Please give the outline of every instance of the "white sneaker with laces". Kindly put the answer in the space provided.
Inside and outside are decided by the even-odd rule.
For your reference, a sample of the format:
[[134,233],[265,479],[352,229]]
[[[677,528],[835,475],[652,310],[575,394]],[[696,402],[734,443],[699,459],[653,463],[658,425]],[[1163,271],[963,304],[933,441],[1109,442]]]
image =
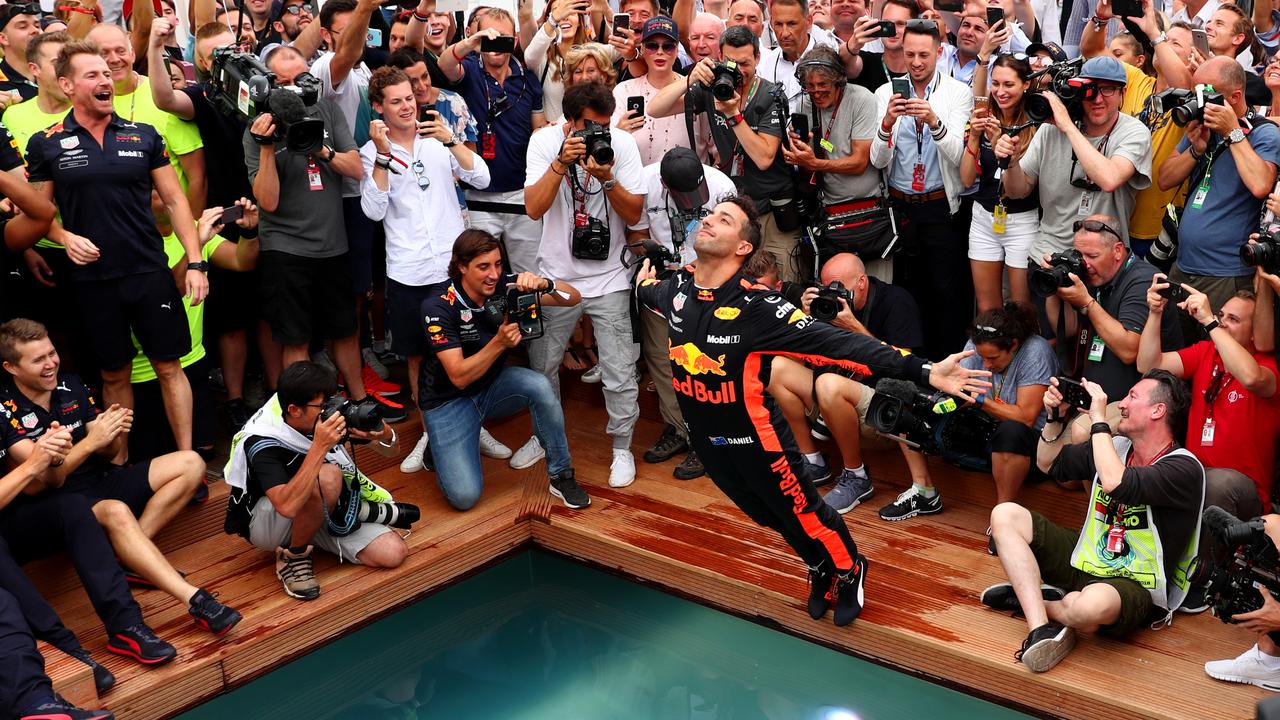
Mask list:
[[583,373],[581,377],[582,382],[592,384],[601,382],[602,376],[602,368],[597,364]]
[[402,461],[399,468],[402,473],[414,473],[425,469],[424,460],[424,455],[427,448],[429,438],[427,432],[424,430],[421,437],[409,454]]
[[545,451],[540,444],[536,436],[533,436],[520,448],[511,457],[509,461],[510,466],[515,469],[523,469],[534,465],[545,457]]
[[510,448],[499,441],[486,430],[482,426],[479,436],[479,446],[481,454],[488,457],[496,459],[506,459],[511,458],[513,454]]
[[1204,667],[1207,674],[1216,679],[1231,682],[1251,684],[1273,692],[1280,692],[1280,670],[1271,670],[1264,666],[1260,657],[1260,650],[1256,644],[1234,659],[1207,662]]
[[610,487],[619,488],[628,486],[634,482],[636,477],[636,470],[634,457],[630,450],[614,448],[613,453],[613,459],[611,465],[609,480]]

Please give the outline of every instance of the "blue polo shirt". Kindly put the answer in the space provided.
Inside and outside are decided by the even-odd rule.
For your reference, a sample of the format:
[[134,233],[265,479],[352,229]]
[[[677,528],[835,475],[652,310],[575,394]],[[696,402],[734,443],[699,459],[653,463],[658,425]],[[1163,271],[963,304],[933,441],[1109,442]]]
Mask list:
[[152,170],[170,165],[164,141],[154,127],[141,123],[127,122],[114,113],[104,133],[102,145],[77,122],[73,112],[69,112],[64,120],[30,137],[26,157],[30,182],[53,182],[55,199],[65,228],[92,241],[102,251],[99,260],[84,266],[72,264],[71,271],[73,280],[103,280],[159,270],[168,271],[163,243],[151,211]]
[[543,92],[539,80],[513,59],[509,61],[510,72],[505,82],[500,85],[484,69],[478,54],[472,53],[463,60],[464,77],[452,88],[463,96],[475,121],[478,134],[477,152],[483,154],[484,133],[493,132],[496,137],[496,156],[486,160],[492,180],[485,192],[508,192],[523,189],[526,170],[526,151],[532,132],[532,113],[543,111]]

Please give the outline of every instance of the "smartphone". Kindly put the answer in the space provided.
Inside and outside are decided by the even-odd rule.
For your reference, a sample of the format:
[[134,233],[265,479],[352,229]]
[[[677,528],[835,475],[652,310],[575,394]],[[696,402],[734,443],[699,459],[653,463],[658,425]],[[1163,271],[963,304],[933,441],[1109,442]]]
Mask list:
[[1166,276],[1162,281],[1170,283],[1168,286],[1157,291],[1159,295],[1174,304],[1181,303],[1189,298],[1189,292],[1179,284],[1171,282]]
[[644,118],[645,114],[645,100],[643,96],[631,96],[627,98],[626,107],[628,111],[634,111],[636,117]]
[[378,28],[371,28],[367,31],[366,38],[366,47],[377,48],[382,46],[383,38],[382,30]]
[[985,96],[975,96],[973,106],[975,111],[989,111],[989,98]]
[[805,115],[797,114],[791,116],[791,122],[794,133],[799,137],[800,141],[808,144],[810,140],[810,135],[809,118]]
[[1058,390],[1062,393],[1065,403],[1070,406],[1083,410],[1088,410],[1092,402],[1090,394],[1081,383],[1072,379],[1062,376],[1058,376]]
[[482,39],[480,47],[480,51],[486,53],[512,53],[515,48],[515,36],[500,36],[492,39],[486,38]]
[[959,12],[963,11],[964,4],[963,0],[936,0],[934,4],[935,8],[939,11],[954,12]]
[[990,6],[986,9],[988,28],[992,27],[997,23],[1002,21],[1005,19],[1004,10],[1002,7],[994,7]]
[[614,15],[613,22],[614,34],[620,34],[618,31],[623,28],[630,29],[630,13],[619,13]]
[[1209,46],[1207,34],[1205,30],[1198,28],[1192,28],[1193,47],[1204,57],[1207,58],[1211,56],[1211,52]]
[[233,205],[225,209],[222,214],[220,219],[219,224],[223,226],[227,226],[232,224],[243,217],[244,211],[244,207],[240,205]]
[[516,321],[523,339],[531,339],[540,338],[543,334],[543,325],[537,293],[520,294],[516,298],[516,306],[513,313],[508,316]]
[[431,105],[425,105],[419,108],[419,122],[428,122],[437,121],[439,117],[438,111]]
[[870,37],[879,38],[896,37],[896,26],[893,21],[879,21],[876,32]]
[[909,79],[905,77],[891,78],[891,95],[899,95],[908,99],[912,97],[912,93]]
[[1141,0],[1112,0],[1111,5],[1112,15],[1124,17],[1143,17],[1143,10]]

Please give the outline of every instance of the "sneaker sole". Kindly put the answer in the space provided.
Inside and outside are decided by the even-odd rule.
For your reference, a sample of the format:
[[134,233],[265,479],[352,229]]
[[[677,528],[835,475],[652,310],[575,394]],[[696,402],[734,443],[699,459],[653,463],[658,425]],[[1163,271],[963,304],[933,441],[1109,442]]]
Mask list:
[[493,459],[504,460],[509,459],[513,456],[513,452],[507,446],[503,446],[500,448],[489,448],[481,447],[480,451],[483,456]]
[[1206,674],[1217,680],[1242,684],[1247,684],[1256,686],[1272,692],[1280,692],[1280,683],[1273,682],[1252,678],[1213,672],[1206,667],[1205,670]]
[[220,630],[215,630],[202,618],[194,618],[195,624],[205,630],[211,632],[214,636],[219,638],[223,637],[242,620],[242,616],[237,611],[232,620],[224,627]]
[[887,517],[882,514],[879,515],[880,519],[887,522],[897,522],[910,519],[920,515],[932,515],[941,513],[944,509],[940,502],[937,507],[929,510],[917,509],[910,512],[904,515],[896,517]]
[[149,666],[156,666],[164,664],[175,659],[176,654],[153,659],[148,659],[143,657],[128,649],[119,647],[108,643],[106,650],[111,653],[129,658],[141,664]]
[[287,596],[297,599],[304,600],[312,600],[318,598],[321,593],[318,587],[313,595],[304,594],[299,592],[292,591],[288,586],[283,584],[283,580],[277,573],[277,577],[282,583],[282,587]]
[[705,469],[702,470],[696,473],[688,472],[681,472],[677,467],[672,473],[673,477],[682,480],[692,480],[706,475]]
[[581,509],[590,506],[591,502],[590,498],[588,498],[586,504],[582,505],[577,505],[573,504],[557,489],[553,486],[549,486],[550,493],[563,502],[565,506],[571,509]]
[[825,434],[816,429],[811,427],[810,432],[811,437],[817,440],[825,442],[832,440],[830,434]]
[[871,497],[874,493],[874,486],[860,496],[855,498],[848,506],[842,509],[838,508],[834,508],[841,515],[846,514],[863,502]]
[[525,469],[533,466],[545,458],[545,451],[530,461],[517,464],[514,460],[514,456],[509,464],[514,469]]
[[1073,629],[1064,627],[1055,637],[1039,641],[1023,652],[1021,662],[1033,672],[1040,673],[1048,671],[1058,664],[1074,647],[1076,638]]
[[619,489],[627,487],[631,485],[635,482],[636,478],[634,475],[624,483],[616,483],[611,479],[609,482],[609,486],[612,488]]
[[405,458],[407,459],[401,463],[399,467],[400,472],[408,474],[418,472],[425,469],[425,464],[421,458],[417,458],[415,462],[409,462],[409,458]]

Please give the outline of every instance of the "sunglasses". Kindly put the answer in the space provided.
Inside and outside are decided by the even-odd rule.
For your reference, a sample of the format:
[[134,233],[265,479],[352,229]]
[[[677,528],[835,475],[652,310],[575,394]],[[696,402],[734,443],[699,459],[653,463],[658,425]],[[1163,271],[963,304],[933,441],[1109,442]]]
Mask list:
[[299,4],[295,5],[291,5],[283,8],[283,12],[296,16],[305,11],[308,15],[314,15],[314,6],[310,4]]
[[1073,225],[1073,233],[1082,230],[1097,233],[1110,233],[1118,239],[1122,241],[1124,240],[1123,236],[1117,231],[1104,222],[1097,220],[1076,220]]
[[425,174],[425,165],[420,161],[416,161],[411,165],[411,169],[415,176],[419,189],[425,191],[430,187],[430,179]]
[[674,53],[677,47],[676,43],[670,42],[661,43],[655,42],[644,42],[643,46],[645,50],[651,53],[655,53],[659,51],[669,54]]

